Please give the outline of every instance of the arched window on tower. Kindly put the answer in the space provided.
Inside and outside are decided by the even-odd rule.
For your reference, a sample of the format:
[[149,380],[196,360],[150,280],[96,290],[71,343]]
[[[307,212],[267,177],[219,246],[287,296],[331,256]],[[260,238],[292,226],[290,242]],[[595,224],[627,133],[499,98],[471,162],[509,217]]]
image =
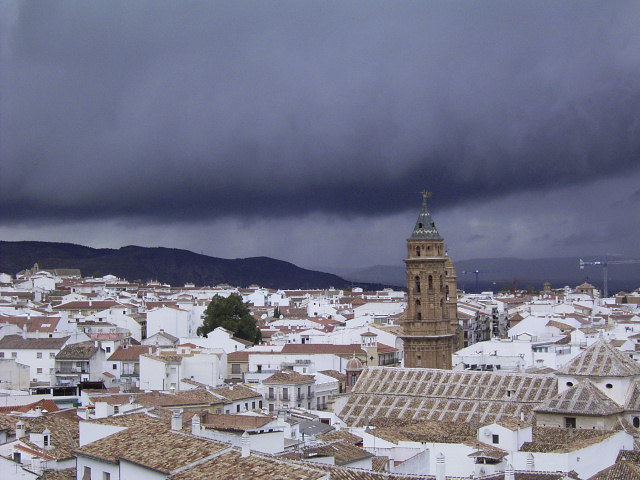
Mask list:
[[418,293],[422,292],[421,291],[420,277],[418,276],[416,276],[415,279],[415,291]]
[[433,290],[433,278],[430,274],[428,277],[428,290],[431,291]]
[[420,257],[421,255],[421,250],[419,246],[417,247],[416,248],[416,256]]
[[446,299],[449,300],[449,287],[447,284],[445,287],[445,291]]
[[417,321],[418,320],[422,320],[422,314],[419,310],[416,314]]
[[441,274],[439,277],[439,284],[441,292],[443,289],[444,291],[444,286],[443,277]]

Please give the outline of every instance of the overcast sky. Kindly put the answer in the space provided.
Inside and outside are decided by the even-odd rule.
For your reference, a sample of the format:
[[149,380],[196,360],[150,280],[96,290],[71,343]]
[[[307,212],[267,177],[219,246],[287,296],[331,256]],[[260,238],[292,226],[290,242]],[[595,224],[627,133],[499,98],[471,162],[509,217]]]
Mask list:
[[509,256],[536,257],[620,254],[640,258],[640,1],[537,1],[260,1],[1,1],[0,13],[0,239],[60,241],[115,248],[131,244],[182,248],[226,258],[266,255],[310,267],[388,265],[401,264],[425,188],[434,192],[429,206],[454,259]]

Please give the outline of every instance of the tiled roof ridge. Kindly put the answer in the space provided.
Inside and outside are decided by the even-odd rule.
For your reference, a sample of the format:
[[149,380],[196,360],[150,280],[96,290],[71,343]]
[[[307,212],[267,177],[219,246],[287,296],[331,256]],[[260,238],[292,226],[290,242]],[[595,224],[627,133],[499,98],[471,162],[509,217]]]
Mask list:
[[621,413],[625,410],[596,387],[590,380],[586,379],[581,381],[559,394],[549,399],[540,406],[535,409],[536,412],[562,413],[574,413],[582,415],[595,416],[611,415]]
[[640,375],[640,364],[628,357],[608,342],[602,337],[558,370],[558,374],[565,375],[609,377],[623,377]]

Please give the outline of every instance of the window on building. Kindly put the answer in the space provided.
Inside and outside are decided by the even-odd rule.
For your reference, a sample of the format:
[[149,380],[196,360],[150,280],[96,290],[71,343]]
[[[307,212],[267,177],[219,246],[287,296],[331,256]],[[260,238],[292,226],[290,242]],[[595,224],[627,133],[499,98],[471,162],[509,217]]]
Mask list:
[[492,443],[494,444],[498,444],[499,442],[499,435],[497,434],[492,434]]
[[0,352],[0,358],[4,358],[4,352]]
[[51,359],[55,359],[55,354],[54,352],[50,352],[49,354],[49,358]]
[[103,472],[102,480],[110,480],[111,476],[110,478],[110,473],[108,472]]
[[284,387],[282,391],[282,399],[284,400],[288,400],[289,398],[289,389],[286,387]]
[[111,351],[111,347],[110,346],[106,346],[105,348],[105,352],[108,353],[112,352]]
[[421,292],[421,288],[420,277],[418,276],[416,276],[414,280],[415,280],[415,287],[416,293],[420,293]]
[[239,413],[240,411],[240,405],[238,405],[240,404],[236,405],[236,412]]
[[91,480],[91,468],[87,466],[85,466],[83,472],[82,480]]
[[231,370],[232,374],[240,374],[241,372],[241,365],[236,363],[235,363],[231,365]]
[[640,418],[638,417],[633,417],[632,423],[635,428],[640,428]]
[[17,352],[12,352],[11,354],[12,358],[17,358]]
[[114,408],[114,414],[118,414],[119,412],[119,406],[115,405]]
[[117,370],[117,365],[115,362],[113,365],[112,363],[112,368],[113,370]]
[[41,374],[43,373],[43,369],[41,368],[37,368],[37,374]]
[[19,452],[14,452],[13,454],[13,458],[14,462],[19,463],[21,463],[21,453]]
[[576,418],[574,417],[565,417],[565,427],[568,428],[576,428]]
[[39,359],[42,359],[43,357],[43,353],[41,352],[37,352],[36,356],[38,360]]
[[428,290],[431,291],[433,290],[433,278],[430,274],[428,277]]

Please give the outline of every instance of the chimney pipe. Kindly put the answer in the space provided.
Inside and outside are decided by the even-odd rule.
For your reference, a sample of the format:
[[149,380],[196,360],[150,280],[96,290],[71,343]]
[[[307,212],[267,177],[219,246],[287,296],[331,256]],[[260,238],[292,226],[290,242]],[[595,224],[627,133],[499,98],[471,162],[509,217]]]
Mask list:
[[182,429],[183,423],[182,410],[177,410],[173,412],[171,419],[171,429],[175,431],[179,431]]
[[442,452],[441,452],[437,455],[436,460],[436,480],[446,480],[446,471],[445,458]]
[[249,434],[245,431],[242,436],[241,439],[241,456],[242,458],[246,458],[250,456],[251,452],[250,443],[250,439]]

